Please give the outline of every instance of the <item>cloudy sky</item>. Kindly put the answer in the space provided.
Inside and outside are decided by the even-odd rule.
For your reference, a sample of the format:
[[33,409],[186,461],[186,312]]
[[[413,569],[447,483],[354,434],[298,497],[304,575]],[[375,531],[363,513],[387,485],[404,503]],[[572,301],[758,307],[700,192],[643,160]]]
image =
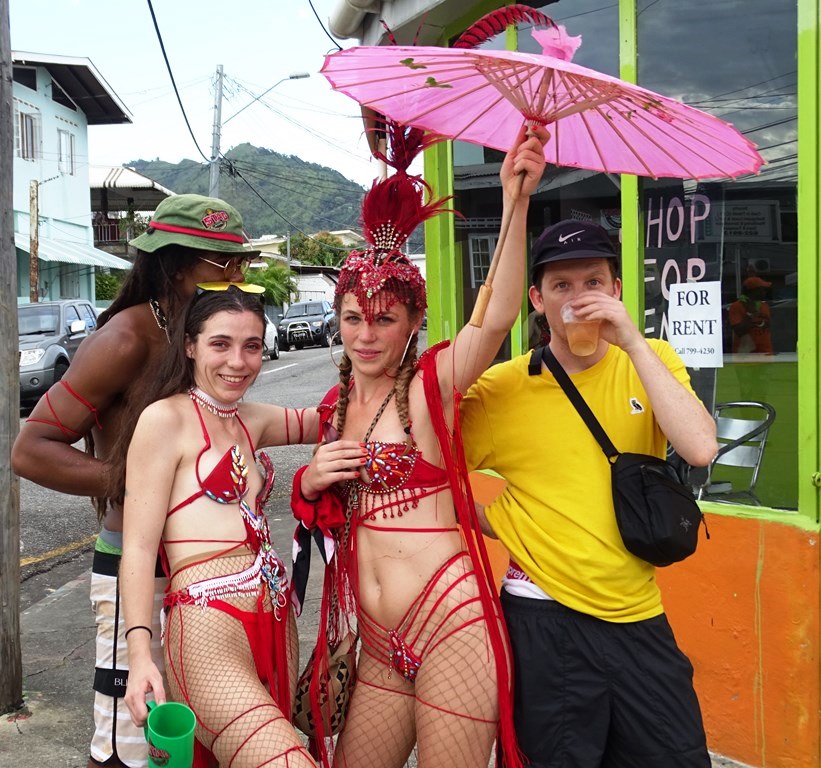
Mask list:
[[[210,157],[217,65],[224,65],[224,84],[222,152],[244,141],[334,168],[360,184],[369,184],[376,172],[369,158],[356,103],[333,91],[319,72],[325,54],[337,47],[322,29],[307,0],[240,0],[233,2],[206,0],[151,0],[177,86],[197,143],[204,154]],[[202,161],[177,104],[146,0],[10,0],[11,41],[13,50],[89,58],[133,115],[133,125],[90,127],[88,162],[93,165],[121,165],[137,159],[161,159],[174,162],[187,158]],[[310,78],[283,82],[232,120],[227,119],[281,79],[298,72],[311,73]],[[312,0],[319,17],[324,24],[338,0]],[[340,41],[345,48],[355,43]]]
[[[367,150],[357,104],[332,90],[319,71],[325,55],[338,45],[326,35],[307,0],[238,0],[232,3],[209,0],[151,0],[170,62],[197,143],[204,154],[210,155],[216,66],[222,63],[225,74],[222,150],[247,142],[334,168],[360,184],[369,184],[376,172]],[[638,0],[639,81],[644,86],[706,110],[731,122],[757,144],[771,164],[761,178],[795,179],[796,119],[795,4],[774,4],[766,0]],[[136,159],[203,160],[186,127],[171,86],[146,0],[10,0],[13,50],[88,57],[133,114],[133,125],[91,127],[88,162],[97,165],[120,165]],[[561,0],[545,5],[544,11],[566,25],[569,34],[582,34],[584,41],[574,61],[611,74],[618,74],[618,10],[616,0]],[[283,82],[232,120],[227,119],[281,79],[298,72],[312,73],[310,78]],[[312,0],[322,23],[341,0]],[[534,50],[530,36],[522,36],[522,49]],[[357,41],[339,41],[346,48]]]

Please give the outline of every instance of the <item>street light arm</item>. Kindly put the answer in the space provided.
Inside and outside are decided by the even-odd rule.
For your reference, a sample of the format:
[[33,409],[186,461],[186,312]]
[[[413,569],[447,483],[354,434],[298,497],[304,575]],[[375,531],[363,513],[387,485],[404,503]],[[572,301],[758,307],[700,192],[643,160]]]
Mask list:
[[288,80],[301,79],[310,77],[310,73],[306,72],[297,72],[279,80],[235,113],[223,121],[222,122],[223,126],[246,109],[261,99],[280,84]]

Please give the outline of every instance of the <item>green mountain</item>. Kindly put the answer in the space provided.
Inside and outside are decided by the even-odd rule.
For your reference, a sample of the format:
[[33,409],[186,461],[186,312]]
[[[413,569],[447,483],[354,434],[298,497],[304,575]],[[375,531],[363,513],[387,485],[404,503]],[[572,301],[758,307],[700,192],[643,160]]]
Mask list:
[[[306,233],[347,229],[360,230],[359,217],[364,188],[333,169],[245,143],[227,152],[221,168],[220,197],[235,206],[241,213],[248,234],[253,237],[299,231]],[[209,166],[189,159],[173,164],[158,159],[153,161],[139,160],[128,163],[131,167],[177,193],[209,194]]]

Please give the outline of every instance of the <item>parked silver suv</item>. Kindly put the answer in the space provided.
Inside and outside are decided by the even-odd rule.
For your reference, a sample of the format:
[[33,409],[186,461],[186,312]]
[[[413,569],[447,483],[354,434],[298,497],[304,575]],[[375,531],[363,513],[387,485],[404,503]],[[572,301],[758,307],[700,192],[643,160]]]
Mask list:
[[31,303],[18,305],[18,321],[20,364],[20,403],[33,403],[64,375],[81,341],[97,328],[97,312],[90,302],[77,299]]

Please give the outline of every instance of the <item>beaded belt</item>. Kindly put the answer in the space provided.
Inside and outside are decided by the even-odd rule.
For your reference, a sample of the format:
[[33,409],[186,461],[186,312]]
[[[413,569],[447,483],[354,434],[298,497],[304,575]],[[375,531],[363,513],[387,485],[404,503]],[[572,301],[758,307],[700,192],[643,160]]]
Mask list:
[[163,602],[166,607],[175,604],[195,604],[205,609],[211,601],[227,597],[257,595],[262,582],[266,583],[269,587],[274,605],[280,608],[287,604],[288,581],[283,563],[270,550],[265,553],[259,552],[251,565],[240,572],[211,578],[193,583],[184,588],[168,594]]

